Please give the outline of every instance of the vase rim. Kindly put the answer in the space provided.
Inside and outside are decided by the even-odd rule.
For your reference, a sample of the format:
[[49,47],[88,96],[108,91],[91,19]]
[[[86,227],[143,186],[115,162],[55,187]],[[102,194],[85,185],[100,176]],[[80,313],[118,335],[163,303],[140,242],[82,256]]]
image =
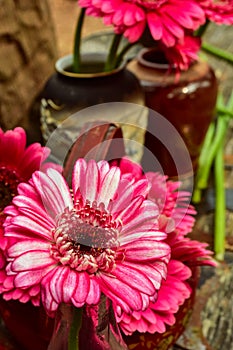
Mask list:
[[[151,68],[155,68],[159,69],[166,70],[173,68],[173,66],[169,63],[164,55],[162,51],[157,48],[143,48],[143,49],[139,51],[137,59],[139,63],[145,67]],[[160,58],[157,62],[155,58],[159,58],[157,57],[159,56],[155,57],[155,53],[157,56],[159,52],[160,56],[161,54]],[[166,60],[166,61],[163,62],[163,60]]]
[[[67,68],[71,66],[72,62],[72,58],[73,56],[72,54],[68,54],[59,58],[55,63],[55,68],[57,72],[61,74],[69,77],[80,78],[87,78],[100,77],[107,76],[111,75],[120,71],[126,66],[126,62],[122,61],[120,65],[116,68],[112,69],[111,71],[107,71],[87,72],[83,72],[77,73],[67,70]],[[99,60],[99,62],[105,62],[106,58],[106,56],[104,53],[88,52],[84,54],[83,55],[84,58],[85,56],[89,57],[90,63],[95,62],[95,58]]]

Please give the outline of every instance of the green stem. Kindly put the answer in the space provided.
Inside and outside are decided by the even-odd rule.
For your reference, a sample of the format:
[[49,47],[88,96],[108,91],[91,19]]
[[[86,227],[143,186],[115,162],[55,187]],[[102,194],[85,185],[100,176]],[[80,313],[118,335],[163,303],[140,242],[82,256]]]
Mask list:
[[129,43],[125,45],[121,51],[117,56],[116,61],[116,66],[119,66],[124,57],[128,50],[136,44],[138,43]]
[[109,71],[116,67],[116,62],[117,52],[122,36],[122,34],[118,34],[114,35],[113,39],[107,59],[105,66],[105,71]]
[[202,147],[202,151],[199,158],[199,166],[201,167],[204,165],[209,154],[209,149],[212,143],[214,134],[215,132],[215,121],[213,121],[210,125],[207,131],[204,142]]
[[199,203],[201,200],[202,194],[202,190],[203,189],[199,188],[199,184],[198,182],[201,177],[203,169],[206,163],[206,159],[208,159],[209,151],[210,148],[212,143],[215,131],[215,122],[212,122],[209,127],[207,131],[200,155],[199,158],[198,168],[196,176],[196,185],[194,188],[192,199],[193,203]]
[[[203,189],[207,188],[208,184],[208,180],[212,164],[217,151],[221,144],[225,136],[228,124],[226,118],[222,117],[218,117],[217,120],[216,130],[215,134],[213,138],[211,147],[209,148],[208,157],[205,157],[205,163],[203,163],[199,170],[199,176],[197,176],[197,185],[196,183],[197,188],[202,189]],[[206,153],[208,150],[207,148]]]
[[201,48],[205,51],[213,55],[214,56],[218,57],[218,58],[226,60],[228,62],[233,64],[233,54],[222,49],[218,48],[217,47],[206,42],[203,42]]
[[79,350],[79,333],[82,323],[82,308],[74,308],[73,313],[73,318],[72,323],[70,329],[68,344],[68,350]]
[[233,111],[230,111],[230,109],[225,107],[217,107],[217,111],[218,113],[227,115],[231,118],[233,118]]
[[85,8],[81,8],[81,9],[78,20],[75,33],[74,45],[73,52],[73,71],[76,73],[80,72],[81,68],[81,55],[80,51],[81,43],[81,35],[85,14],[86,9]]
[[198,204],[201,200],[202,194],[202,190],[207,188],[210,171],[217,151],[221,144],[226,134],[233,107],[233,91],[228,102],[227,106],[225,107],[223,102],[223,98],[221,94],[218,95],[217,110],[225,111],[226,113],[218,115],[216,123],[212,122],[207,133],[206,138],[203,145],[200,157],[199,164],[196,176],[194,189],[192,199],[193,203]]
[[206,24],[204,24],[201,26],[199,28],[195,33],[195,36],[200,37],[202,37],[206,31],[208,26],[210,23],[211,22],[207,19],[205,23]]
[[225,216],[226,212],[225,199],[224,174],[224,164],[223,155],[224,143],[222,142],[217,151],[214,164],[215,186],[215,216],[214,239],[214,244],[215,258],[220,261],[224,261],[225,245]]

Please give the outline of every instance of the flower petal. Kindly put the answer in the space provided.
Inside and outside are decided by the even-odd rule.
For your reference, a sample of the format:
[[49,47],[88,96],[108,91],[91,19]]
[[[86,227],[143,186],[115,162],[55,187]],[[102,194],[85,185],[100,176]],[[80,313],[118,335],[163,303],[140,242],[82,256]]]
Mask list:
[[90,287],[90,279],[89,275],[85,272],[80,272],[79,274],[79,278],[77,286],[76,284],[76,289],[74,293],[73,294],[72,299],[74,304],[82,305],[85,303],[89,293]]
[[[32,274],[35,273],[31,271],[37,270],[41,270],[46,267],[54,264],[54,261],[50,256],[49,250],[45,251],[38,249],[39,250],[26,252],[21,255],[14,260],[12,264],[12,270],[16,272],[25,271],[29,270]],[[23,242],[22,245],[22,251],[23,249]]]
[[169,258],[171,249],[170,248],[166,243],[155,241],[143,239],[144,240],[138,240],[135,242],[128,243],[127,245],[124,245],[125,253],[124,251],[125,257],[128,261],[140,262],[153,261],[158,260],[165,257]]
[[[141,310],[142,308],[142,298],[140,292],[132,288],[127,284],[120,280],[114,276],[107,275],[107,274],[102,273],[98,275],[98,279],[100,283],[102,289],[106,295],[106,296],[110,296],[111,294],[110,300],[112,297],[116,303],[120,298],[124,302],[120,304],[122,305],[126,312],[130,309],[133,310]],[[127,308],[125,308],[125,307],[125,302],[127,306]],[[148,298],[148,302],[149,304],[149,300]]]
[[112,167],[105,176],[101,183],[100,182],[100,187],[97,199],[97,203],[100,204],[100,203],[104,203],[106,208],[107,208],[110,201],[110,200],[114,199],[115,196],[117,191],[120,179],[120,172],[119,168],[115,167]]
[[79,188],[82,194],[81,186],[83,178],[84,180],[86,175],[86,170],[87,166],[86,161],[83,159],[78,159],[75,164],[74,167],[72,175],[72,186],[74,194],[74,196]]

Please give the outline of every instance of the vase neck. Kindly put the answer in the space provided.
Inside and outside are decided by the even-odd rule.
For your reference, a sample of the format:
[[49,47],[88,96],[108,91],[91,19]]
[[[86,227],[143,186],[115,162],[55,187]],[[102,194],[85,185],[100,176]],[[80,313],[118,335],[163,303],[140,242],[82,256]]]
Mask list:
[[175,68],[170,65],[163,52],[156,48],[147,48],[143,49],[139,52],[137,60],[138,60],[138,63],[144,67],[160,70],[164,72],[168,71],[169,70],[171,71]]
[[61,75],[75,78],[87,78],[107,76],[117,73],[121,71],[126,67],[125,61],[118,67],[110,71],[104,71],[104,69],[106,58],[106,54],[89,53],[83,54],[82,59],[81,72],[77,73],[73,72],[72,67],[73,60],[73,56],[71,55],[64,56],[57,60],[55,67],[56,71]]

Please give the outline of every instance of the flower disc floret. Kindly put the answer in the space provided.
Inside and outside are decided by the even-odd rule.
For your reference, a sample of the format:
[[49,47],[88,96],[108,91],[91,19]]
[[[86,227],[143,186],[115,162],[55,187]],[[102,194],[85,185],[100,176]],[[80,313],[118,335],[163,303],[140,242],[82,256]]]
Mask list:
[[63,265],[70,265],[70,267],[78,271],[86,271],[91,274],[100,271],[110,272],[115,267],[116,250],[119,245],[118,238],[119,233],[116,229],[117,226],[120,227],[116,222],[111,221],[111,217],[108,213],[97,208],[96,203],[93,203],[92,207],[88,201],[83,208],[80,203],[76,204],[73,210],[65,209],[64,213],[61,214],[56,224],[56,228],[52,230],[54,241],[51,245],[51,255]]
[[13,198],[16,194],[17,192],[17,188],[18,184],[22,181],[15,170],[10,170],[5,167],[7,166],[4,166],[0,167],[0,212],[2,212],[5,207],[10,204]]

